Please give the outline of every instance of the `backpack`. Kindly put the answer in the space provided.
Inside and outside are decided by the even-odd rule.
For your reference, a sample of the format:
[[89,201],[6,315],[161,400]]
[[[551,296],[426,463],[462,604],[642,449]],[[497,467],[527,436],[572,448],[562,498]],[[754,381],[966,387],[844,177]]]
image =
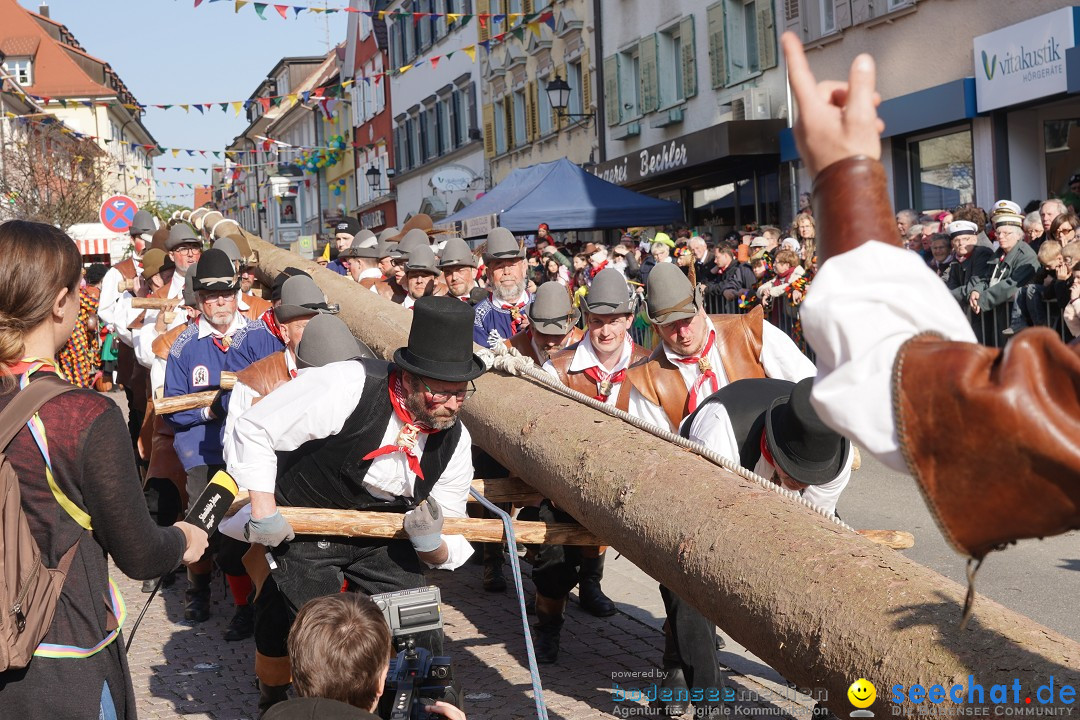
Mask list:
[[56,570],[44,566],[38,544],[32,535],[22,505],[18,479],[14,467],[3,453],[19,431],[50,399],[75,388],[56,376],[47,375],[35,380],[17,393],[0,415],[0,672],[26,667],[51,625],[63,584],[78,547],[79,540],[62,557]]

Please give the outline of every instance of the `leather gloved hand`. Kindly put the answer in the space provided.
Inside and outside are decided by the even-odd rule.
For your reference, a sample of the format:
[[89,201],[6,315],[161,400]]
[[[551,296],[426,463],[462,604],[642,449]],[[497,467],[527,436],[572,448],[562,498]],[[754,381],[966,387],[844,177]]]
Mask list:
[[432,552],[438,550],[442,543],[441,535],[443,524],[443,516],[441,508],[434,498],[430,496],[417,507],[405,513],[403,524],[406,532],[414,548],[419,552]]
[[261,544],[268,547],[275,547],[283,542],[294,540],[295,532],[279,511],[267,517],[259,519],[251,518],[245,527],[244,535],[248,542]]
[[209,414],[212,419],[217,419],[224,418],[226,411],[224,408],[223,400],[227,391],[219,390],[215,396],[213,402],[209,408]]

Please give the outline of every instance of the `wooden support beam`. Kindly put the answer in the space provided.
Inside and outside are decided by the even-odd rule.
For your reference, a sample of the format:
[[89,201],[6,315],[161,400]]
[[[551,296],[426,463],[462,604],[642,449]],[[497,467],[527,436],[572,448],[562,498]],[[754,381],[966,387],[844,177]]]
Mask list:
[[[219,390],[215,389],[201,392],[169,397],[155,397],[153,401],[155,413],[159,415],[171,414],[176,412],[207,407],[211,406]],[[222,372],[219,387],[224,390],[230,390],[234,387],[236,380],[236,373]]]
[[542,499],[543,495],[519,478],[500,478],[496,479],[473,479],[472,488],[482,495],[489,501],[495,503],[514,503],[520,505],[527,505],[532,504]]
[[177,308],[182,301],[179,299],[166,299],[151,297],[137,297],[132,299],[131,304],[132,308],[137,309],[171,310]]

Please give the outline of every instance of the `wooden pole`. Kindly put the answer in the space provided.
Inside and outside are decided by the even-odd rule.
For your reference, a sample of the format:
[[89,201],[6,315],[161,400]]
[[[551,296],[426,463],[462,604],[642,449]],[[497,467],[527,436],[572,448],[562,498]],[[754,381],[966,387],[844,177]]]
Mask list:
[[178,306],[182,301],[178,299],[167,299],[151,297],[136,297],[131,300],[131,306],[135,309],[144,309],[171,310]]
[[[212,406],[219,390],[215,389],[207,391],[176,396],[154,398],[153,403],[156,414],[161,415],[171,414],[176,412]],[[219,389],[230,390],[234,387],[236,380],[236,373],[222,371]]]
[[[798,687],[827,690],[825,704],[839,716],[852,711],[846,692],[853,681],[863,676],[878,688],[875,715],[912,717],[926,707],[907,702],[889,707],[891,686],[967,684],[970,675],[985,688],[1019,679],[1028,693],[1052,674],[1059,687],[1080,685],[1080,644],[980,595],[976,601],[973,621],[961,632],[959,624],[966,588],[890,549],[844,529],[813,512],[682,449],[523,379],[488,373],[475,381],[480,392],[463,406],[462,417],[475,443],[660,582],[692,603],[733,638]],[[270,279],[290,265],[306,270],[332,301],[341,304],[340,318],[375,352],[386,359],[407,342],[410,312],[373,293],[357,293],[353,282],[267,243],[255,241],[260,253],[259,272]]]

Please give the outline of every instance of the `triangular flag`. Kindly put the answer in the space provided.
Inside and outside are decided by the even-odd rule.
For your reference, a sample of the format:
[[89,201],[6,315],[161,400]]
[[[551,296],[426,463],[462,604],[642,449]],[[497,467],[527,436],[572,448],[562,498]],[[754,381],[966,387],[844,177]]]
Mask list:
[[403,75],[404,74],[414,66],[410,64],[398,68],[398,73]]
[[220,108],[222,112],[226,112],[229,104],[230,103],[224,102],[220,103],[219,104]]
[[475,62],[476,54],[476,45],[471,45],[461,49],[469,56],[471,61]]
[[254,8],[257,14],[260,18],[264,20],[266,19],[264,14],[267,6],[267,4],[263,3],[255,3]]
[[432,56],[429,61],[433,70],[437,68],[438,63],[442,56]]
[[527,26],[529,31],[533,33],[537,39],[541,39],[540,30],[540,22],[530,22]]
[[301,6],[293,6],[294,14],[294,20],[305,8]]
[[179,149],[171,149],[172,154],[174,158],[178,157],[179,151]]
[[202,0],[194,0],[194,7],[199,7],[199,5],[204,1]]
[[237,116],[239,115],[243,106],[243,103],[239,101],[232,101],[231,104]]
[[249,0],[235,0],[235,5],[234,12],[238,13],[243,6],[247,4]]
[[518,26],[513,29],[512,33],[518,41],[523,41],[524,37],[525,29],[524,27]]
[[287,19],[287,13],[290,6],[284,5],[274,5],[275,10],[280,14],[283,19]]
[[484,15],[478,15],[480,26],[482,29],[486,29],[488,26],[488,18]]
[[199,114],[204,114],[204,112],[202,106],[198,104],[195,104],[194,106],[196,110],[197,110],[201,113]]
[[181,104],[180,107],[186,111],[184,112],[189,112],[189,105],[185,104]]
[[461,19],[462,14],[458,13],[448,13],[446,16],[448,23],[454,23]]

